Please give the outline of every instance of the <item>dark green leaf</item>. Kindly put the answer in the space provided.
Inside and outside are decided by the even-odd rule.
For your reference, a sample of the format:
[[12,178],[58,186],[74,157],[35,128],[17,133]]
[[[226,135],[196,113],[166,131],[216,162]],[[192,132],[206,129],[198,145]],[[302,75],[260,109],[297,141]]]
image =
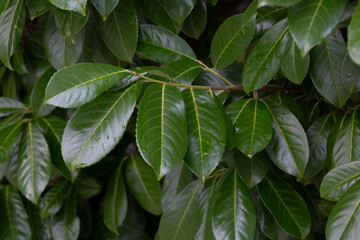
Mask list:
[[21,112],[20,113],[16,113],[10,116],[5,118],[0,121],[0,129],[1,129],[16,123],[17,122],[22,119],[25,114],[26,113]]
[[337,137],[340,129],[344,123],[346,118],[347,114],[344,114],[341,119],[337,119],[337,121],[335,121],[335,123],[331,128],[328,136],[326,150],[326,154],[327,170],[329,171],[335,167],[334,156],[333,151],[337,142]]
[[51,173],[51,162],[50,155],[47,143],[44,137],[38,128],[37,128],[32,122],[28,123],[20,141],[19,156],[19,165],[17,171],[17,175],[18,187],[21,192],[24,196],[35,204],[37,204],[38,199],[48,183]]
[[105,21],[106,21],[108,17],[115,8],[119,2],[119,0],[91,0],[91,2],[95,7],[101,16],[104,22]]
[[171,62],[162,66],[161,69],[165,71],[175,82],[183,84],[191,84],[201,71],[202,67],[197,63],[193,61],[187,59],[183,59],[185,60],[182,60]]
[[175,240],[190,239],[194,239],[199,228],[201,224],[202,215],[201,214],[199,201],[197,196],[203,188],[203,184],[199,180],[190,184],[176,196],[170,204],[165,210],[163,216],[161,217],[159,229],[160,239],[169,239]]
[[0,97],[0,117],[3,117],[8,116],[15,113],[22,112],[26,110],[26,106],[22,103],[15,99],[11,98],[4,97]]
[[216,201],[212,211],[212,220],[213,232],[216,239],[232,240],[249,239],[254,239],[256,226],[256,214],[250,196],[250,194],[244,182],[240,178],[234,168],[232,168],[223,175],[216,184],[215,188],[214,199]]
[[272,26],[279,21],[283,19],[287,16],[287,11],[289,7],[279,7],[272,5],[267,5],[269,6],[264,6],[258,9],[257,8],[256,25],[256,30],[255,37],[259,37],[268,29]]
[[25,74],[29,73],[28,67],[26,63],[25,62],[23,55],[22,49],[18,46],[15,51],[12,59],[13,67],[16,72],[20,74]]
[[277,102],[272,100],[263,101],[270,113],[273,119],[274,134],[270,143],[267,148],[267,151],[272,161],[282,170],[291,175],[301,178],[305,170],[309,155],[309,148],[307,138],[304,130],[299,122],[293,114],[287,109]]
[[89,17],[89,10],[86,16],[84,16],[76,12],[72,11],[63,10],[59,8],[55,8],[54,15],[56,26],[58,30],[64,37],[69,37],[71,41],[72,40],[76,33],[80,31],[85,25]]
[[151,213],[155,215],[159,215],[162,213],[161,198],[161,191],[160,186],[153,171],[138,154],[132,154],[127,161],[126,172],[126,176],[127,184],[131,192],[141,206],[146,210]]
[[14,98],[16,97],[16,85],[15,76],[14,72],[9,72],[7,76],[7,78],[2,81],[2,93],[3,97]]
[[8,185],[0,189],[0,209],[1,213],[0,218],[0,239],[5,240],[31,240],[31,232],[28,220],[28,216],[25,209],[20,196],[17,191],[14,187]]
[[9,6],[11,2],[11,0],[4,0],[0,2],[0,14],[9,7]]
[[210,4],[213,4],[211,5],[215,6],[219,0],[204,0]]
[[348,28],[348,51],[350,56],[353,61],[359,65],[360,65],[360,60],[359,56],[360,52],[360,47],[359,42],[360,32],[358,27],[360,23],[360,4],[357,4],[351,19],[350,24]]
[[294,237],[304,239],[309,233],[311,225],[311,218],[310,213],[304,201],[300,195],[294,190],[283,180],[279,177],[271,173],[269,173],[262,182],[257,185],[260,196],[262,201],[273,216],[282,229],[290,235]]
[[18,188],[17,179],[17,173],[18,165],[18,160],[19,144],[17,144],[12,155],[9,163],[8,168],[5,174],[6,178],[11,184],[13,186],[16,188]]
[[49,0],[27,0],[27,6],[30,13],[31,19],[32,20],[33,20],[37,17],[49,11],[50,10],[52,6]]
[[117,6],[114,10],[109,16],[106,22],[102,21],[100,17],[97,20],[97,25],[100,33],[104,41],[109,48],[115,56],[121,60],[128,62],[131,62],[136,50],[137,44],[138,33],[136,11],[132,0],[120,0]]
[[12,155],[19,138],[20,132],[23,123],[24,122],[20,120],[11,125],[9,125],[5,127],[0,129],[0,163],[3,163],[11,158]]
[[84,17],[86,14],[86,8],[87,0],[49,0],[53,5],[61,9],[67,10],[74,11],[81,13]]
[[187,89],[182,91],[186,107],[186,113],[188,121],[188,125],[187,129],[188,135],[188,150],[184,160],[191,170],[203,181],[208,177],[218,164],[224,152],[226,141],[226,129],[224,120],[221,114],[223,114],[216,103],[207,92],[197,89]]
[[2,163],[0,163],[0,181],[4,178],[8,170],[10,163],[10,159],[7,160]]
[[127,212],[128,204],[125,186],[123,172],[122,168],[124,161],[122,161],[114,172],[109,176],[104,202],[104,222],[107,227],[114,233],[118,234],[118,230],[119,226],[123,224]]
[[10,62],[10,57],[12,56],[20,41],[25,21],[25,8],[23,0],[14,0],[8,8],[1,13],[0,18],[0,59],[4,64],[7,67],[12,70]]
[[165,8],[169,15],[178,25],[182,25],[184,21],[188,16],[194,7],[197,1],[198,0],[163,0],[163,3]]
[[244,14],[239,14],[231,17],[225,20],[220,26],[216,32],[212,41],[210,49],[212,62],[215,68],[225,68],[236,60],[246,49],[250,43],[255,32],[255,15],[250,19],[247,20],[243,19]]
[[357,181],[342,197],[337,203],[334,207],[328,219],[326,226],[326,239],[330,240],[347,239],[357,239],[359,228],[360,223],[358,217],[359,213],[360,191],[360,181]]
[[286,25],[286,20],[282,20],[269,29],[261,38],[256,44],[250,53],[246,60],[243,73],[243,82],[244,90],[248,93],[251,91],[258,89],[266,85],[276,74],[280,67],[280,48],[283,37],[288,29]]
[[165,28],[153,25],[141,25],[140,27],[139,40],[137,48],[137,52],[153,61],[161,63],[167,63],[172,62],[177,60],[188,59],[194,60],[196,58],[195,54],[189,45],[185,41],[175,34]]
[[344,87],[348,92],[352,93],[359,92],[360,90],[360,66],[353,62],[348,53],[346,53],[346,55],[343,61],[342,66],[342,78]]
[[118,143],[122,137],[126,129],[127,124],[133,112],[137,99],[142,87],[142,82],[138,82],[125,89],[115,92],[109,92],[100,96],[93,101],[79,108],[72,116],[65,128],[62,140],[62,154],[67,167],[72,171],[76,168],[82,168],[93,164],[99,161],[109,153]]
[[207,11],[206,4],[202,0],[198,0],[194,8],[188,17],[184,22],[182,30],[183,33],[188,36],[192,38],[199,39],[199,36],[204,32],[207,22]]
[[270,115],[263,103],[257,100],[247,99],[241,99],[231,104],[226,110],[233,122],[235,129],[235,139],[237,148],[250,157],[256,153],[262,151],[269,143],[271,139],[273,132],[272,120]]
[[87,199],[91,198],[96,195],[100,193],[102,189],[102,184],[99,180],[84,173],[82,173],[76,178],[76,182],[77,192],[82,198]]
[[260,6],[265,5],[272,4],[280,6],[290,6],[298,3],[302,1],[303,0],[260,0]]
[[165,85],[155,84],[148,87],[145,92],[140,103],[138,113],[136,137],[140,152],[146,161],[154,170],[158,179],[160,179],[171,170],[178,165],[185,155],[187,147],[186,124],[186,116],[184,103],[180,91],[175,87]]
[[345,9],[347,1],[345,0],[314,0],[312,1],[303,1],[291,7],[288,13],[288,19],[289,29],[297,45],[301,51],[301,55],[305,56],[308,51],[323,40],[328,37],[340,21]]
[[40,214],[40,208],[29,201],[26,201],[25,205],[26,207],[29,218],[29,221],[31,229],[32,240],[51,240],[50,226],[50,222],[46,219],[41,219]]

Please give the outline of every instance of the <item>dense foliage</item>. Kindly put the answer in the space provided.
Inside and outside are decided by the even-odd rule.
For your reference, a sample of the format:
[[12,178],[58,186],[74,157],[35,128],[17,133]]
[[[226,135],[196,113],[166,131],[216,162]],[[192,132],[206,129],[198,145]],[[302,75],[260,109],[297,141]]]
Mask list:
[[358,239],[360,232],[360,118],[358,109],[360,105],[360,4],[354,1],[338,0],[261,0],[255,1],[217,0],[0,0],[0,159],[0,240],[145,239],[230,239]]

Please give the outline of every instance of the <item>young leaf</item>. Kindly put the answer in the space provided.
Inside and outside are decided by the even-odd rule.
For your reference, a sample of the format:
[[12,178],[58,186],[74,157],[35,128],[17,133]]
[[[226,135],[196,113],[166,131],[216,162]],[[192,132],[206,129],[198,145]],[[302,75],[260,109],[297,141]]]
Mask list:
[[260,195],[262,201],[274,217],[277,222],[283,230],[293,237],[298,238],[304,239],[309,233],[311,225],[311,218],[310,213],[305,202],[299,194],[289,185],[283,180],[279,177],[272,173],[268,173],[268,174],[262,182],[257,185],[258,191]]
[[218,106],[208,93],[197,89],[187,89],[182,92],[186,107],[186,113],[188,121],[188,150],[184,160],[191,170],[203,181],[208,177],[218,164],[224,152],[226,141],[226,132],[225,123],[220,110]]
[[137,44],[138,33],[137,22],[136,10],[132,0],[120,0],[116,8],[112,12],[105,23],[102,18],[97,18],[97,25],[100,33],[104,41],[109,48],[115,56],[121,60],[128,62],[131,62],[136,50]]
[[47,12],[51,9],[52,5],[49,1],[50,0],[27,0],[27,6],[30,13],[31,19],[32,20],[33,20],[37,17]]
[[243,82],[244,90],[248,93],[251,91],[258,89],[266,85],[275,75],[280,67],[280,50],[281,42],[288,28],[287,29],[286,19],[279,22],[273,26],[264,34],[251,51],[249,55],[246,60],[243,73]]
[[360,223],[358,217],[359,213],[360,191],[360,181],[357,181],[342,197],[336,204],[331,212],[327,222],[325,231],[326,235],[326,239],[330,240],[347,239],[356,239],[358,235],[359,227]]
[[183,84],[191,84],[194,80],[199,74],[201,72],[202,68],[199,64],[191,60],[185,59],[183,60],[182,60],[171,62],[162,66],[161,69],[162,70],[168,74],[175,82]]
[[26,110],[26,106],[21,102],[15,99],[6,97],[0,97],[0,117],[5,117],[15,113],[22,112]]
[[141,100],[139,107],[137,122],[136,138],[140,153],[148,164],[153,168],[158,179],[160,179],[171,170],[178,165],[185,155],[187,147],[186,120],[185,106],[180,92],[177,88],[163,84],[153,84],[147,88]]
[[206,4],[203,0],[198,0],[194,8],[191,12],[187,19],[183,22],[182,32],[186,35],[190,37],[195,39],[199,39],[199,36],[204,32],[207,22],[207,9]]
[[68,37],[72,40],[76,33],[80,31],[85,25],[88,20],[89,16],[89,10],[85,17],[84,16],[76,12],[72,11],[63,10],[59,8],[55,8],[54,13],[54,17],[57,29],[64,37]]
[[270,115],[268,111],[263,103],[257,100],[247,99],[241,99],[235,102],[234,102],[228,106],[226,110],[228,114],[233,121],[236,133],[235,134],[235,139],[237,148],[242,151],[245,155],[251,156],[258,152],[262,151],[269,143],[271,139],[273,132],[272,120]]
[[0,209],[1,213],[0,218],[0,239],[9,240],[31,240],[31,231],[28,220],[28,216],[27,214],[20,196],[15,188],[10,185],[0,188]]
[[126,176],[127,184],[131,192],[140,205],[147,211],[155,215],[159,215],[162,213],[161,198],[161,191],[160,186],[153,171],[138,154],[132,154],[129,158],[126,167]]
[[309,51],[312,48],[323,40],[327,38],[337,25],[344,13],[347,1],[345,0],[315,0],[311,1],[303,1],[291,7],[288,13],[288,21],[289,29],[294,39],[301,51],[301,55],[304,57]]
[[246,50],[252,39],[255,32],[255,21],[256,15],[252,16],[252,18],[245,21],[243,14],[239,14],[231,17],[225,20],[220,26],[216,32],[212,41],[210,49],[212,62],[215,68],[224,68],[233,63],[236,59],[240,57],[242,53]]
[[81,13],[84,17],[86,14],[86,8],[87,0],[49,0],[53,5],[61,9],[72,11],[75,11]]
[[6,127],[0,129],[0,163],[3,163],[11,158],[12,155],[15,147],[18,141],[19,136],[23,121],[20,120],[13,124]]
[[360,65],[360,56],[359,58],[360,50],[360,46],[359,42],[360,32],[358,28],[358,27],[360,23],[360,4],[357,4],[357,5],[352,16],[348,29],[348,51],[350,56],[353,61],[359,65]]
[[160,235],[160,239],[171,239],[175,240],[188,239],[194,239],[195,236],[200,226],[202,217],[199,203],[197,195],[201,192],[203,188],[203,184],[199,180],[190,184],[183,190],[174,199],[166,209],[160,221],[159,231]]
[[212,210],[212,220],[213,232],[216,239],[232,240],[233,239],[239,240],[240,239],[254,239],[256,226],[256,214],[251,200],[249,191],[244,183],[240,178],[234,168],[232,168],[223,175],[216,184],[215,188],[215,192],[213,197],[216,202]]
[[29,122],[27,125],[20,142],[19,155],[19,165],[17,171],[17,177],[18,187],[20,191],[24,196],[35,204],[37,204],[38,199],[48,183],[51,173],[51,162],[50,155],[47,143],[44,137],[40,131],[33,123]]
[[137,99],[142,87],[142,82],[137,82],[125,89],[119,91],[106,93],[100,96],[93,101],[79,108],[72,116],[65,128],[62,140],[62,153],[65,163],[71,172],[76,168],[80,168],[92,165],[99,161],[109,153],[118,143],[122,137],[126,129],[127,124],[133,112]]
[[196,58],[195,54],[189,45],[185,41],[175,34],[165,28],[153,25],[140,25],[139,40],[137,48],[137,52],[153,61],[161,63],[167,63],[178,60],[187,59],[195,60]]
[[118,234],[118,229],[120,225],[122,225],[127,213],[128,204],[123,173],[122,175],[124,161],[121,162],[115,171],[109,176],[104,202],[104,222],[108,229],[117,234]]
[[268,109],[273,119],[274,133],[271,141],[267,148],[268,154],[273,162],[282,170],[291,175],[301,178],[305,170],[309,155],[309,148],[307,138],[304,130],[299,122],[293,114],[287,109],[277,102],[272,100],[264,101],[263,102]]
[[103,21],[106,21],[108,17],[115,8],[119,2],[119,0],[91,0],[91,2],[95,7],[101,16]]
[[346,54],[346,45],[339,30],[337,30],[325,40],[325,42],[315,47],[310,53],[311,64],[310,68],[310,72],[314,85],[321,95],[328,100],[333,104],[338,107],[342,107],[347,100],[350,94],[345,88],[342,77],[342,64]]

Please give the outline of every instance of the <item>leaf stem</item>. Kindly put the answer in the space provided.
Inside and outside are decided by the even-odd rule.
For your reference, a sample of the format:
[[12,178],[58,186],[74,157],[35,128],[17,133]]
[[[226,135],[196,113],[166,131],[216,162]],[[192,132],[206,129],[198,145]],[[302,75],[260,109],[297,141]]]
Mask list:
[[208,66],[199,60],[194,60],[197,62],[206,70],[209,71],[214,74],[220,78],[224,81],[231,86],[236,86],[233,84],[228,80],[220,74],[217,72],[208,67]]

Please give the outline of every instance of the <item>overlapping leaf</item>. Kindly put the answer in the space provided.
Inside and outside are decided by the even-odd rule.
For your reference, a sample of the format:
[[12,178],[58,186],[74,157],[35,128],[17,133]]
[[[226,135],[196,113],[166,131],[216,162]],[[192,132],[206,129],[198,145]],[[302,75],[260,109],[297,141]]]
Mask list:
[[76,12],[72,11],[63,10],[58,8],[55,8],[54,13],[54,17],[57,29],[64,37],[70,37],[70,39],[72,39],[76,33],[82,29],[85,25],[88,20],[89,16],[89,10],[86,16],[84,16]]
[[76,184],[77,192],[81,197],[85,199],[89,199],[95,196],[101,192],[102,188],[103,187],[101,182],[96,178],[82,172],[77,176],[76,180]]
[[27,0],[27,6],[30,13],[31,19],[32,20],[33,20],[37,17],[45,13],[51,9],[52,5],[49,1],[50,0]]
[[302,1],[300,0],[260,0],[260,6],[270,4],[272,4],[280,6],[290,6],[298,3]]
[[360,4],[357,4],[351,19],[350,24],[348,28],[348,51],[350,56],[353,61],[359,65],[360,65],[360,56],[359,58],[360,52],[360,31],[358,27],[360,23]]
[[78,12],[85,16],[86,14],[86,8],[87,0],[49,0],[52,4],[61,9],[67,10],[74,11]]
[[176,82],[184,84],[191,84],[198,75],[201,72],[202,68],[199,64],[191,60],[185,59],[183,60],[182,60],[171,62],[162,66],[161,69],[168,73],[171,78]]
[[18,141],[19,136],[23,121],[20,120],[11,125],[5,127],[0,129],[0,163],[3,163],[11,158],[12,155],[15,147]]
[[43,240],[51,240],[50,226],[50,222],[46,219],[41,219],[40,214],[40,210],[39,206],[35,205],[29,201],[25,201],[25,205],[29,218],[29,222],[31,230],[32,239]]
[[15,99],[4,97],[0,97],[0,117],[3,117],[8,116],[15,113],[21,112],[26,110],[26,106],[21,102]]
[[91,2],[99,13],[104,21],[106,21],[108,17],[115,8],[119,2],[119,0],[91,0]]
[[207,22],[207,9],[206,4],[205,2],[200,0],[199,2],[198,0],[194,8],[188,17],[183,23],[182,32],[186,35],[190,37],[195,39],[199,39],[200,35],[204,32]]
[[184,21],[188,16],[194,7],[197,2],[197,0],[163,0],[163,5],[164,3],[165,8],[169,15],[178,25],[182,25]]

